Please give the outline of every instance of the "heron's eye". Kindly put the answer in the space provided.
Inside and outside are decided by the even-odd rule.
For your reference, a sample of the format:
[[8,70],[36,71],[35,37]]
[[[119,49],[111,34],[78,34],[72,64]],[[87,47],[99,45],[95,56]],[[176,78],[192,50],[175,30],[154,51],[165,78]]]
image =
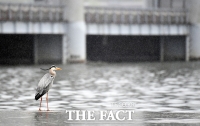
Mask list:
[[53,76],[50,77],[53,78]]

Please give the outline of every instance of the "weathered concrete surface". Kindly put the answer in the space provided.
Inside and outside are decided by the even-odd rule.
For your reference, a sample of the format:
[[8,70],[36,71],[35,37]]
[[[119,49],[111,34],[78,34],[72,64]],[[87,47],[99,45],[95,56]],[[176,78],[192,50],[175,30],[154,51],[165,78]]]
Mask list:
[[68,42],[67,43],[69,48],[68,52],[69,58],[68,56],[70,62],[85,62],[86,60],[86,25],[84,19],[84,1],[82,0],[63,0],[63,5],[66,5],[66,8],[64,12],[64,18],[67,18],[68,21],[67,26],[67,37]]
[[155,126],[160,125],[164,126],[168,125],[179,126],[183,125],[186,126],[199,125],[200,123],[200,114],[196,113],[166,113],[146,112],[135,112],[133,115],[133,120],[129,121],[101,121],[97,120],[91,121],[79,121],[75,120],[69,121],[68,118],[69,118],[67,113],[65,113],[65,109],[61,111],[52,111],[48,112],[44,111],[43,112],[31,111],[0,111],[0,125],[5,126],[39,126],[43,125],[48,126],[62,126],[64,125],[69,126],[73,125],[74,126],[79,125],[77,126],[96,125],[117,126],[115,125],[124,126],[133,126],[138,125],[143,126],[143,125],[147,126],[151,126],[153,125]]

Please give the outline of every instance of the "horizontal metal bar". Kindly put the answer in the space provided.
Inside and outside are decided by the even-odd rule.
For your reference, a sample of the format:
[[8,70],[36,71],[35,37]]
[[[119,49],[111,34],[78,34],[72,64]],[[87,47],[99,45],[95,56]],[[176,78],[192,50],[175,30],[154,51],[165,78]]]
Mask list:
[[[1,18],[0,16],[0,21],[36,21],[47,21],[51,22],[56,21],[64,21],[63,15],[64,7],[62,4],[61,6],[55,5],[37,4],[31,4],[7,3],[0,3],[0,12]],[[51,14],[51,15],[49,14],[50,12]]]
[[[182,9],[147,9],[149,8],[143,9],[124,8],[102,7],[96,7],[98,8],[92,7],[86,7],[85,10],[85,15],[86,23],[101,23],[99,24],[112,23],[131,24],[185,24],[190,22],[186,19],[188,10]],[[100,18],[100,19],[95,17],[95,15],[99,15],[100,17],[104,17],[105,15],[109,15],[108,18]]]
[[21,6],[19,5],[28,6],[41,7],[51,7],[49,8],[54,7],[64,7],[64,5],[54,5],[50,4],[52,5],[48,4],[34,3],[10,3],[0,2],[0,5],[4,5],[5,6],[9,5],[14,6]]
[[112,10],[118,10],[123,11],[123,10],[127,11],[125,10],[130,11],[159,11],[159,12],[161,11],[166,12],[164,11],[168,12],[170,11],[181,12],[188,11],[187,9],[175,8],[139,8],[125,7],[112,7],[108,6],[110,7],[106,6],[102,7],[96,6],[85,6],[85,10],[87,11],[88,10],[103,10],[107,11]]

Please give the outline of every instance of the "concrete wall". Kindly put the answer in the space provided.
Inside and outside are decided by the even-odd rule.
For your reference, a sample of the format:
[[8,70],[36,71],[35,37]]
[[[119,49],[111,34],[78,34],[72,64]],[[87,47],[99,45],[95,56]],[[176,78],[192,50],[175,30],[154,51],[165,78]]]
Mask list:
[[62,22],[30,22],[14,21],[4,21],[0,22],[0,34],[64,34],[66,32],[64,28],[66,24]]
[[142,25],[134,24],[130,24],[132,25],[126,24],[91,24],[87,24],[87,34],[90,35],[126,35],[187,35],[188,33],[188,29],[187,25],[168,25],[162,24],[164,25],[152,24],[140,24]]
[[[199,38],[200,32],[200,10],[199,5],[200,7],[200,1],[198,0],[185,0],[185,2],[184,4],[184,0],[161,0],[160,3],[160,7],[163,8],[174,8],[179,9],[185,7],[188,11],[188,16],[187,14],[190,24],[186,25],[185,26],[186,31],[190,31],[185,35],[189,36],[188,47],[189,49],[188,54],[191,59],[200,59],[200,49],[199,51],[200,43],[200,36]],[[155,7],[154,2],[157,2],[157,0],[147,0],[147,2],[146,2],[149,7],[157,8]],[[176,55],[176,52],[174,52],[177,49],[175,48],[179,49],[179,46],[183,47],[181,46],[183,45],[175,45],[178,43],[175,43],[174,46],[169,47],[168,49],[175,53]],[[168,58],[171,54],[173,57],[173,53],[169,53],[169,54],[165,54]],[[170,41],[168,44],[170,44],[167,46],[173,45]],[[170,2],[172,2],[171,4],[170,6]],[[173,29],[172,31],[174,31]],[[173,49],[174,51],[172,51]]]

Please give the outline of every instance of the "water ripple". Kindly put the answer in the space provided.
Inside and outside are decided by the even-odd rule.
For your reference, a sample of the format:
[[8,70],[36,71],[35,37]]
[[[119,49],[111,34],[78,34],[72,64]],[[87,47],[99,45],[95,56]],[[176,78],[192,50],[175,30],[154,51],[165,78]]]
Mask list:
[[[200,83],[199,85],[200,66],[200,62],[191,62],[187,63],[183,62],[174,62],[172,63],[122,63],[116,64],[98,63],[76,64],[68,64],[64,66],[59,65],[63,70],[58,72],[53,86],[49,93],[49,107],[55,110],[64,109],[72,109],[76,108],[85,109],[104,109],[109,108],[112,102],[131,101],[135,103],[135,109],[138,111],[174,112],[195,112],[200,111],[200,100],[199,95]],[[1,92],[0,99],[0,109],[19,110],[17,109],[26,110],[37,110],[40,102],[34,100],[35,88],[39,80],[45,73],[38,68],[47,66],[20,66],[6,67],[0,66],[0,82],[1,86],[0,91]],[[45,97],[42,104],[43,108],[46,106]]]

